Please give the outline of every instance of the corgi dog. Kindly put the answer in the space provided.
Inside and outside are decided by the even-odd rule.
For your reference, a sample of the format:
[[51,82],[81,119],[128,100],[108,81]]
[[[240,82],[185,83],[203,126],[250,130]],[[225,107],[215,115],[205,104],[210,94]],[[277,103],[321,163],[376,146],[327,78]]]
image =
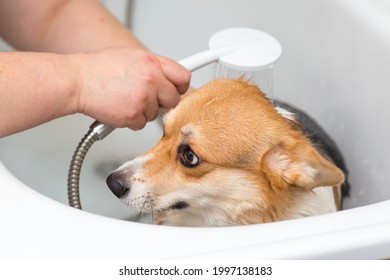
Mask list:
[[[164,127],[163,137],[156,146],[144,154],[122,165],[107,178],[107,185],[117,197],[131,208],[140,211],[153,213],[154,224],[185,226],[222,226],[264,223],[328,213],[340,210],[342,199],[341,186],[345,185],[346,169],[340,153],[330,138],[318,126],[315,122],[301,112],[285,104],[271,101],[255,86],[241,79],[235,80],[224,79],[214,81],[191,93],[163,117]],[[309,123],[308,128],[300,120]]]

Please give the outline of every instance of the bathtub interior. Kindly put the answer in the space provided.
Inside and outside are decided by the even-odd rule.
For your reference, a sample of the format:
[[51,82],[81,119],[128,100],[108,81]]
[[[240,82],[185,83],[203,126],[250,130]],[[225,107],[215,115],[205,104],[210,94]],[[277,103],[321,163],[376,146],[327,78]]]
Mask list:
[[[283,48],[283,54],[274,71],[274,97],[291,103],[309,113],[327,130],[339,146],[346,160],[350,173],[351,192],[345,203],[345,208],[362,206],[390,199],[390,168],[388,140],[390,136],[390,112],[387,105],[390,101],[390,84],[388,78],[390,71],[390,30],[384,30],[374,23],[385,20],[383,12],[387,10],[390,19],[390,1],[313,1],[307,0],[287,1],[244,0],[240,1],[209,1],[206,8],[202,1],[158,0],[135,1],[133,30],[151,50],[178,60],[203,50],[207,47],[208,38],[214,33],[227,27],[242,26],[260,29],[271,34],[279,40]],[[0,139],[0,159],[14,175],[26,184],[49,197],[67,205],[66,182],[69,163],[75,148],[93,120],[87,117],[79,115],[62,118],[24,132]],[[82,171],[80,184],[82,205],[86,211],[126,220],[132,215],[126,207],[120,203],[105,185],[105,178],[114,169],[126,160],[140,154],[154,146],[162,135],[159,121],[149,123],[143,131],[134,132],[124,129],[118,129],[102,141],[95,143],[88,154]],[[196,88],[207,82],[212,75],[212,67],[206,67],[193,74],[193,84]],[[361,9],[370,14],[377,21],[367,20],[367,15],[362,16]]]

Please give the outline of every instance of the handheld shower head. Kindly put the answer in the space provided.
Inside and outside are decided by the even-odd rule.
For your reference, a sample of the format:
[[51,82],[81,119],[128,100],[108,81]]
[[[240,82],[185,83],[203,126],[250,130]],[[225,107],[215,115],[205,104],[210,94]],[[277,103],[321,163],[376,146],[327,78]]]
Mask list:
[[192,71],[211,63],[216,62],[213,73],[213,79],[220,78],[238,78],[242,77],[257,85],[261,90],[269,95],[273,94],[273,67],[280,57],[282,52],[281,44],[272,36],[264,32],[255,29],[245,28],[230,28],[215,33],[209,40],[209,50],[193,55],[178,62],[191,71]]
[[[281,54],[281,47],[277,40],[268,34],[258,30],[246,28],[229,28],[216,33],[209,39],[209,50],[204,51],[179,61],[179,63],[190,71],[194,71],[202,67],[211,63],[216,62],[225,68],[229,69],[223,76],[230,76],[231,71],[240,71],[234,74],[245,72],[257,72],[265,69],[272,68],[273,64],[278,60]],[[82,165],[87,152],[95,141],[103,139],[115,129],[114,127],[100,123],[95,121],[91,126],[89,131],[80,142],[72,158],[68,174],[68,195],[69,205],[75,208],[81,209],[79,193],[79,179]]]
[[204,51],[179,61],[179,63],[190,71],[194,71],[210,63],[217,62],[222,65],[231,69],[241,71],[257,71],[272,67],[275,62],[280,58],[282,50],[281,46],[275,38],[268,34],[259,30],[247,28],[229,28],[216,33],[208,40],[209,50]]

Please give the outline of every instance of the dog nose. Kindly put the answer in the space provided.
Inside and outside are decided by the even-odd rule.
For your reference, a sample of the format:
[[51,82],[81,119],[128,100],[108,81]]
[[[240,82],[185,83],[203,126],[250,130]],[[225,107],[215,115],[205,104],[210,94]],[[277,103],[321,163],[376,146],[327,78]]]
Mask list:
[[127,187],[125,185],[122,180],[115,175],[115,173],[113,173],[109,175],[106,180],[106,183],[110,189],[114,194],[116,196],[119,198],[123,197],[130,189]]

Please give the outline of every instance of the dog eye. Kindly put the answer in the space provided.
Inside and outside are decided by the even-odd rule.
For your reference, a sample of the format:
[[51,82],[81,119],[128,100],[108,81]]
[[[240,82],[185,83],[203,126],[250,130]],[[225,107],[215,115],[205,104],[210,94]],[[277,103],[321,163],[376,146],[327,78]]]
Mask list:
[[188,146],[184,148],[180,155],[180,160],[183,165],[190,168],[196,167],[199,164],[200,160],[196,154],[188,147]]

